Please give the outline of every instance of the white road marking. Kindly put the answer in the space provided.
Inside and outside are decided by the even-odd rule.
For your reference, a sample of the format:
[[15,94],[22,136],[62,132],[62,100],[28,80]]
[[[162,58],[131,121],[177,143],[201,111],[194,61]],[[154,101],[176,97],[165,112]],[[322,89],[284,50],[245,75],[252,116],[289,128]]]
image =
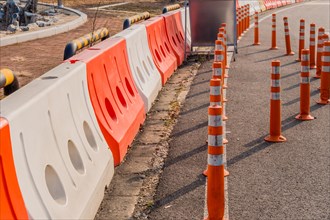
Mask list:
[[95,7],[89,8],[87,9],[94,10],[103,9],[117,6],[124,5],[128,4],[130,2],[123,2],[121,3],[111,4],[98,7]]

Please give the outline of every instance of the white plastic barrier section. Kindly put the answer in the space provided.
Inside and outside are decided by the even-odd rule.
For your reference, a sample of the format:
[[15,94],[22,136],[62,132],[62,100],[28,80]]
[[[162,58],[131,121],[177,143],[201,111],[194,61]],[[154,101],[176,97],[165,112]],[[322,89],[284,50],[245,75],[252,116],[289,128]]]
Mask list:
[[[185,12],[185,8],[181,9],[181,21],[183,29],[184,32],[186,28],[187,26],[186,36],[187,34],[187,43],[189,46],[190,49],[191,47],[191,31],[190,20],[189,7],[186,8],[186,14]],[[186,25],[185,23],[186,20]]]
[[114,171],[113,157],[100,131],[91,105],[87,87],[86,65],[78,62],[75,64],[63,63],[47,73],[1,101],[1,115],[9,121],[13,154],[17,177],[22,194],[30,219],[93,219],[103,198],[105,188],[111,181]]
[[144,103],[145,112],[148,112],[162,87],[161,80],[161,76],[153,62],[153,59],[149,48],[147,34],[146,29],[144,25],[132,25],[131,27],[122,31],[114,36],[112,37],[122,37],[126,39],[126,44],[129,62],[134,81],[140,95]]

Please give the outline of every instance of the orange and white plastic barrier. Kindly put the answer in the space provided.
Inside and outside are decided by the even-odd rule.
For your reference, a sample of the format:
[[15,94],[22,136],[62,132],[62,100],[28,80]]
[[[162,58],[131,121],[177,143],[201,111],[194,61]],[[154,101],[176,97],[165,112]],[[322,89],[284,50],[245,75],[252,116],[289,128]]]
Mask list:
[[272,27],[271,42],[271,48],[269,49],[274,50],[278,49],[278,48],[276,44],[276,14],[272,14]]
[[149,111],[158,94],[162,87],[161,76],[153,61],[152,56],[149,49],[147,37],[146,29],[144,25],[132,25],[131,27],[120,32],[113,37],[121,37],[125,38],[126,42],[126,49],[128,53],[128,59],[130,67],[135,84],[144,103],[145,113]]
[[120,164],[126,154],[129,146],[131,144],[139,130],[140,126],[145,120],[144,104],[135,86],[130,69],[126,48],[126,41],[122,38],[110,38],[94,46],[91,50],[87,50],[73,57],[70,61],[73,62],[77,60],[84,62],[87,66],[87,71],[88,87],[93,107],[102,132],[113,154],[115,166]]
[[[183,28],[184,33],[186,32],[187,39],[186,40],[189,47],[190,49],[191,47],[191,33],[190,18],[190,14],[188,6],[186,10],[184,8],[180,10],[181,14],[181,21]],[[186,26],[185,24],[186,21]]]
[[318,30],[318,37],[317,48],[316,65],[316,76],[315,74],[314,78],[320,78],[321,76],[321,67],[322,61],[321,61],[323,49],[323,36],[325,32],[325,29],[322,27],[321,26]]
[[18,183],[12,150],[10,131],[8,121],[5,119],[0,117],[0,138],[1,142],[0,153],[0,199],[0,219],[28,219],[28,214],[24,202],[20,188]]
[[259,24],[258,19],[258,12],[255,12],[254,19],[255,19],[254,32],[254,41],[253,45],[260,45],[259,38],[259,31],[258,22]]
[[265,139],[265,141],[272,142],[282,142],[287,141],[285,137],[281,135],[281,105],[280,90],[281,92],[280,85],[280,61],[272,61],[272,65],[271,84],[271,90],[270,111],[270,134]]
[[316,27],[314,23],[310,24],[310,40],[309,44],[310,56],[310,69],[316,69],[316,62],[315,55],[316,49],[315,51],[316,45]]
[[310,76],[309,69],[310,64],[309,63],[309,59],[310,55],[309,50],[305,49],[303,49],[301,53],[301,68],[300,95],[300,114],[296,116],[296,119],[301,120],[312,120],[315,118],[314,117],[310,115]]
[[296,61],[301,61],[301,54],[303,49],[305,49],[305,20],[303,19],[300,20],[299,37],[299,44],[298,59],[297,57]]
[[295,54],[291,49],[290,35],[289,30],[288,18],[286,17],[283,18],[284,22],[285,35],[286,51],[286,55],[293,55]]
[[207,174],[208,178],[207,183],[207,203],[208,215],[207,219],[211,220],[216,219],[222,220],[224,215],[225,209],[225,200],[224,177],[225,173],[224,162],[224,155],[223,136],[222,111],[222,107],[216,105],[214,106],[210,106],[208,110],[208,159]]
[[166,34],[168,38],[171,47],[176,57],[178,66],[182,64],[184,60],[184,56],[185,46],[186,48],[186,52],[190,50],[189,46],[185,45],[184,34],[183,28],[181,22],[181,15],[180,11],[176,10],[177,11],[169,12],[167,13],[162,15],[165,21]]
[[330,104],[330,41],[326,41],[325,43],[324,41],[324,50],[322,54],[322,65],[321,80],[320,85],[321,83],[320,92],[320,100],[316,103],[324,105]]
[[158,17],[154,17],[147,20],[141,23],[146,26],[148,40],[150,51],[153,57],[153,61],[161,74],[162,81],[162,85],[164,85],[168,79],[174,72],[177,68],[178,64],[177,59],[169,41],[166,35],[165,19],[159,15]]
[[[113,157],[103,137],[97,122],[90,100],[87,83],[86,65],[80,62],[72,63],[67,62],[58,66],[1,101],[1,115],[8,121],[12,154],[19,186],[29,218],[30,219],[93,219],[103,198],[104,189],[110,182],[114,173],[114,166]],[[21,202],[17,198],[18,205]],[[3,142],[2,138],[1,147]]]

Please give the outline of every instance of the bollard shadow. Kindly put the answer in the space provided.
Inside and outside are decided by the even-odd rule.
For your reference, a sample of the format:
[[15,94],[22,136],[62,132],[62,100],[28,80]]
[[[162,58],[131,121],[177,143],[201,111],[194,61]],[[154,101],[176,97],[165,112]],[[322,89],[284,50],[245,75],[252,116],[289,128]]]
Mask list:
[[283,57],[287,56],[285,55],[281,55],[279,56],[273,57],[261,60],[256,61],[255,63],[258,63],[272,60]]
[[[300,101],[300,97],[297,98],[283,104],[283,106],[288,106]],[[317,90],[313,90],[315,91],[311,92],[310,96],[313,96],[318,94],[320,92]]]
[[151,211],[153,211],[168,204],[182,196],[192,191],[201,186],[204,186],[206,182],[206,178],[201,174],[199,175],[198,175],[196,180],[185,186],[177,190],[161,199],[155,201],[154,205],[151,207]]
[[176,138],[183,135],[198,129],[202,129],[200,128],[207,127],[208,125],[208,121],[206,121],[202,123],[197,125],[184,130],[173,134],[174,135],[169,136],[172,138]]
[[284,79],[295,75],[300,73],[300,71],[296,71],[298,72],[294,72],[284,76],[281,76],[281,79]]
[[186,96],[186,99],[188,99],[201,95],[210,93],[209,92],[209,90],[205,90],[194,94],[189,94],[191,95]]
[[206,143],[205,144],[198,147],[190,151],[186,152],[185,153],[178,156],[170,160],[166,161],[164,167],[166,168],[170,166],[186,159],[196,154],[200,153],[204,151],[207,151],[208,147]]
[[198,72],[197,76],[198,75],[205,74],[207,73],[211,73],[212,72],[212,68],[211,70],[204,71],[202,72]]
[[298,62],[294,61],[286,64],[281,65],[281,67],[290,66],[288,65],[296,64]]
[[[260,53],[267,52],[270,50],[268,49],[264,50],[262,50],[250,53],[246,54],[247,55],[251,55]],[[250,45],[253,46],[255,45]]]
[[207,79],[205,80],[191,84],[192,87],[198,85],[206,83],[210,81],[210,79]]
[[202,105],[191,109],[183,112],[179,114],[181,115],[185,115],[191,113],[195,111],[201,110],[201,109],[209,107],[209,103],[206,103]]
[[287,88],[283,89],[284,91],[288,91],[294,89],[298,87],[300,87],[300,83],[293,85]]

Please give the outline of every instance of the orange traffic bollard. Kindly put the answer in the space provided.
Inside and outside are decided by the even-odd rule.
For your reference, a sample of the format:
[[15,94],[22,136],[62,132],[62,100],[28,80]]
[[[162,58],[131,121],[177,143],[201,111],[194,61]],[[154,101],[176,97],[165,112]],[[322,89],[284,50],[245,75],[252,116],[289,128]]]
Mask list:
[[295,60],[300,62],[301,60],[301,54],[303,49],[305,49],[305,20],[303,19],[300,20],[299,37],[299,45],[298,58]]
[[[220,50],[215,50],[214,52],[215,54],[214,59],[215,57],[214,61],[217,62],[221,62],[222,64],[222,69],[224,70],[222,70],[224,74],[223,75],[223,85],[224,89],[228,88],[224,81],[225,75],[225,66],[224,61],[225,51],[223,50],[218,49]],[[218,40],[215,42],[220,42],[222,41],[218,41]]]
[[275,50],[279,48],[276,45],[276,14],[272,14],[272,34],[271,36],[272,40],[272,44],[270,49],[273,50]]
[[258,12],[255,12],[255,16],[254,17],[255,21],[254,32],[254,44],[252,45],[260,45],[259,38],[259,34],[258,19]]
[[272,61],[272,72],[271,77],[272,81],[271,86],[271,90],[270,111],[270,135],[265,138],[264,140],[270,142],[282,142],[286,141],[286,138],[281,135],[281,110],[280,89],[280,61]]
[[314,78],[320,78],[321,74],[321,60],[323,49],[323,36],[325,32],[325,29],[322,27],[321,26],[318,30],[318,42],[317,49],[316,66],[316,76],[315,74]]
[[248,4],[248,10],[247,23],[247,27],[249,30],[250,24],[250,4]]
[[248,5],[244,5],[244,19],[243,23],[244,21],[243,27],[244,25],[244,33],[246,33],[248,28],[247,17],[248,19]]
[[316,28],[314,23],[310,24],[310,41],[309,45],[310,55],[310,69],[316,69],[315,54],[315,43],[316,37],[315,39],[316,33],[316,29],[314,28]]
[[[227,24],[223,23],[222,22],[221,27],[219,30],[218,36],[218,40],[222,40],[224,42],[225,48],[225,52],[226,56],[224,57],[225,59],[225,68],[229,69],[227,58],[227,36],[226,25]],[[223,37],[221,37],[221,34],[223,34]]]
[[[217,78],[221,80],[221,98],[222,106],[225,110],[225,104],[227,101],[226,97],[225,96],[225,89],[223,85],[224,83],[223,73],[224,71],[223,64],[220,62],[214,62],[213,65],[213,74],[212,78]],[[225,111],[223,111],[223,117],[222,117],[225,122],[228,118],[225,114]]]
[[291,50],[290,35],[289,33],[288,18],[286,17],[283,18],[284,22],[285,35],[286,51],[287,51],[286,55],[292,55],[296,54]]
[[310,84],[309,61],[310,53],[308,49],[303,49],[301,53],[301,71],[300,92],[300,114],[295,117],[296,119],[301,120],[312,120],[315,118],[314,117],[310,115]]
[[222,137],[223,133],[222,128],[222,118],[221,120],[222,108],[219,106],[210,106],[208,109],[208,159],[207,172],[208,176],[207,187],[207,204],[208,216],[205,218],[208,220],[223,220],[225,212],[225,197],[224,178],[225,174],[224,161],[224,147],[222,141]]
[[[221,73],[215,71],[213,77],[210,82],[210,106],[218,105],[222,107],[223,109],[222,115],[222,119],[223,119],[224,113],[224,106],[222,105],[223,101],[223,90],[221,78]],[[217,70],[217,65],[222,64],[220,63],[215,63],[217,62],[213,63],[214,70]],[[223,139],[223,143],[226,144],[228,143],[228,140],[224,138]],[[221,69],[221,66],[220,67]]]
[[322,66],[321,79],[320,96],[320,100],[316,103],[324,105],[330,104],[330,41],[326,41],[324,44],[324,50],[322,54]]

